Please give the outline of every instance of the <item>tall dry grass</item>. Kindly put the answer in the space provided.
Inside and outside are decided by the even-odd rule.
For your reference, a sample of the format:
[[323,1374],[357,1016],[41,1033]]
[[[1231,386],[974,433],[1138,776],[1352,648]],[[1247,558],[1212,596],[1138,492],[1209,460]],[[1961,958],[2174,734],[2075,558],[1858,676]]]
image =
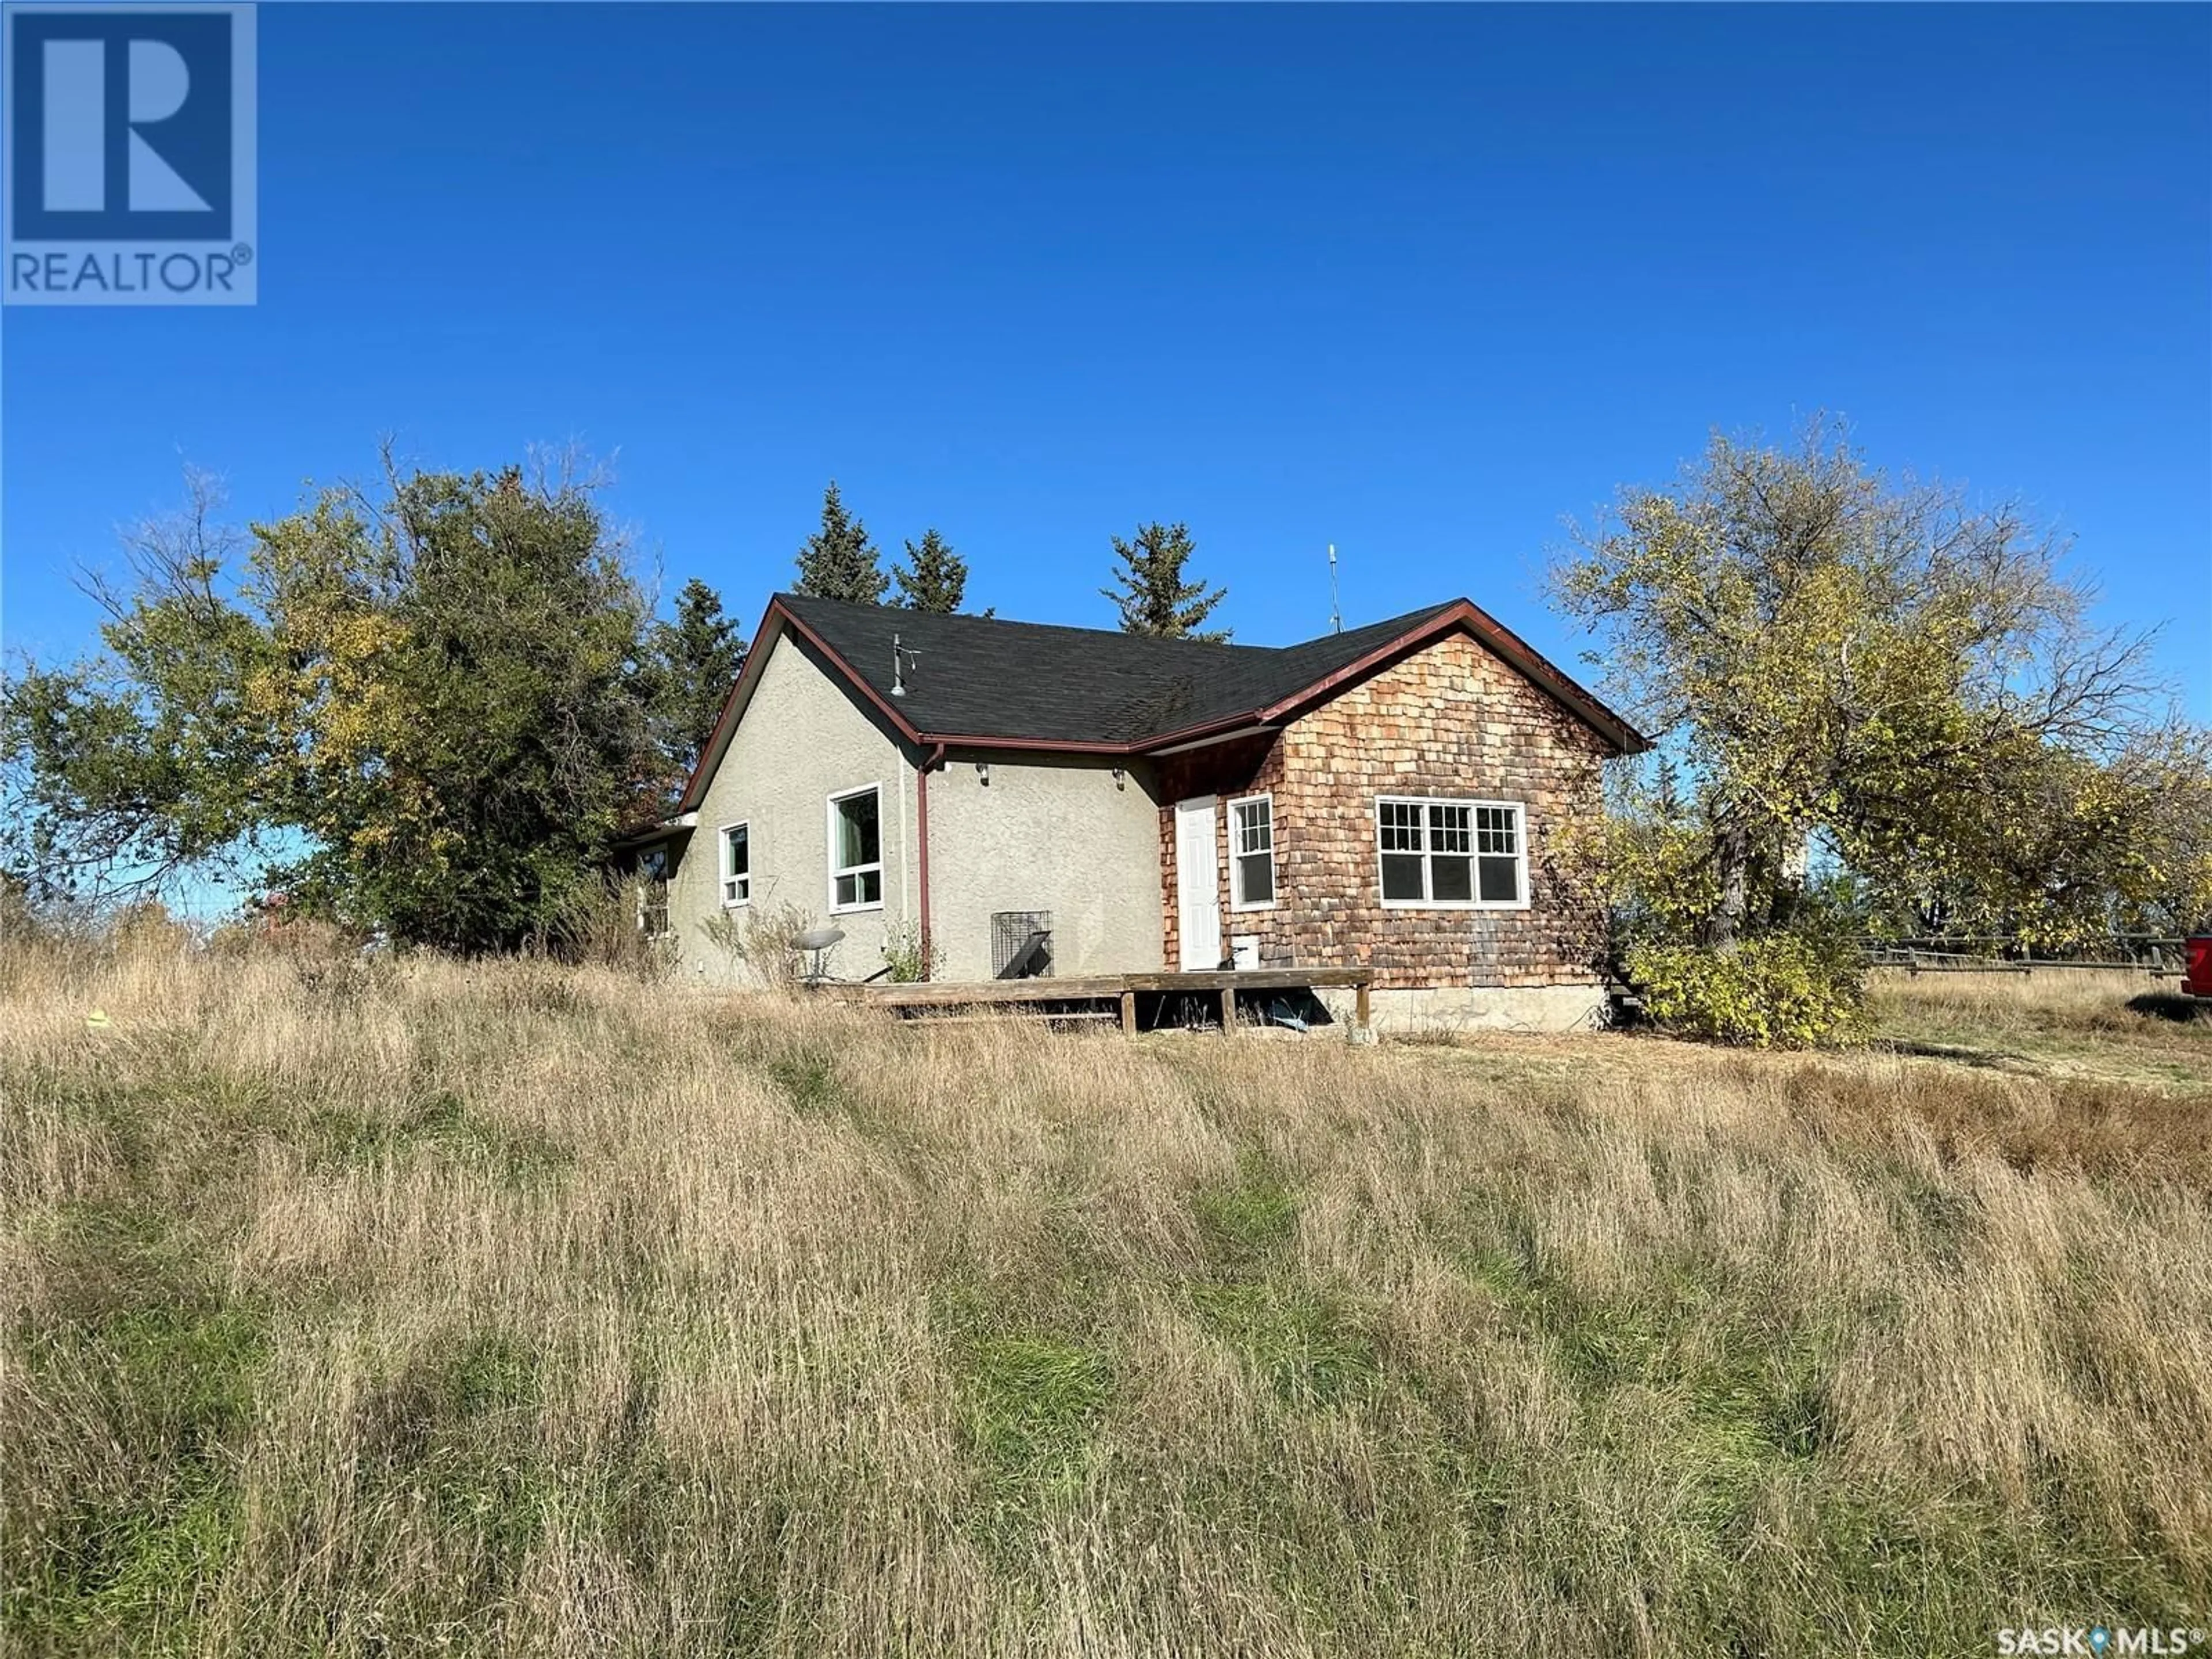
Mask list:
[[1021,1025],[890,1026],[825,1004],[704,1000],[591,969],[19,949],[0,962],[0,1274],[12,1299],[0,1410],[7,1652],[669,1654],[1988,1653],[1999,1626],[2083,1620],[2203,1625],[2212,1580],[2212,1157],[2173,1093],[1978,1072],[1901,1057],[1747,1058],[1613,1037],[1545,1054],[1192,1037],[1052,1036]]
[[1881,968],[1869,975],[1872,994],[1899,1007],[2002,1024],[2039,1020],[2094,1030],[2124,1030],[2130,1001],[2173,994],[2178,981],[2147,969],[2045,967],[2024,970],[1996,967],[1986,971]]
[[2024,1059],[2048,1068],[2187,1088],[2203,1086],[2212,1044],[2212,1005],[2180,995],[2178,979],[2141,971],[2039,967],[2029,973],[1877,970],[1869,977],[1869,1003],[1881,1029],[1893,1042],[1943,1045],[1967,1057]]

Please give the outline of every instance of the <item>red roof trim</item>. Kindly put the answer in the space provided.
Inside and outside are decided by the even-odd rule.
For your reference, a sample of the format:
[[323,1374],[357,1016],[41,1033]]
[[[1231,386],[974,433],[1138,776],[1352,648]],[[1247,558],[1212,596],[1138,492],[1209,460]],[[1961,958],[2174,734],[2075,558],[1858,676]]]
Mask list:
[[1437,611],[1414,628],[1274,703],[1129,743],[1042,739],[920,732],[856,670],[777,599],[770,602],[737,683],[678,805],[678,811],[696,810],[707,775],[720,763],[740,708],[776,634],[788,628],[821,653],[904,738],[920,747],[940,746],[994,750],[1137,756],[1253,725],[1278,721],[1287,713],[1324,698],[1394,659],[1448,633],[1463,629],[1624,754],[1644,753],[1652,746],[1648,739],[1505,627],[1464,598]]
[[799,617],[777,605],[773,607],[785,617],[787,625],[839,669],[866,699],[908,741],[919,745],[935,739],[927,739],[906,720],[893,703],[875,690],[872,685]]
[[815,632],[777,600],[771,600],[748,650],[744,666],[726,700],[720,718],[688,781],[678,806],[678,812],[696,810],[703,796],[706,781],[720,762],[734,728],[738,713],[757,678],[777,635],[787,629],[797,634],[835,666],[906,739],[919,745],[926,741],[908,720]]
[[1626,755],[1644,752],[1651,746],[1647,739],[1520,638],[1468,600],[1460,599],[1411,630],[1323,678],[1257,712],[1261,720],[1273,720],[1370,673],[1401,654],[1462,627],[1516,671]]
[[1611,739],[1625,756],[1645,752],[1654,746],[1649,738],[1506,627],[1467,600],[1459,602],[1480,640],[1591,728]]
[[772,599],[747,648],[743,667],[725,701],[722,710],[686,782],[675,810],[679,814],[698,809],[707,780],[720,763],[733,730],[738,707],[757,677],[780,627],[778,617],[785,614]]
[[947,748],[1056,753],[1085,753],[1127,756],[1143,752],[1138,745],[1097,741],[1066,740],[927,733],[920,741],[931,745]]

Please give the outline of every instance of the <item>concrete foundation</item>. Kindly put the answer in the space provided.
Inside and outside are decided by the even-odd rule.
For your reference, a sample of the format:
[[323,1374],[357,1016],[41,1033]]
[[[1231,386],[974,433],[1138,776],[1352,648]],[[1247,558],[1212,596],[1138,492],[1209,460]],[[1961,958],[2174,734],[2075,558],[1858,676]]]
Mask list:
[[[1443,987],[1372,990],[1370,1027],[1383,1033],[1448,1030],[1564,1031],[1601,1028],[1607,1023],[1608,999],[1603,988],[1596,985],[1559,985],[1534,987]],[[1336,1021],[1347,1025],[1352,1022],[1352,993],[1324,988],[1316,993]]]

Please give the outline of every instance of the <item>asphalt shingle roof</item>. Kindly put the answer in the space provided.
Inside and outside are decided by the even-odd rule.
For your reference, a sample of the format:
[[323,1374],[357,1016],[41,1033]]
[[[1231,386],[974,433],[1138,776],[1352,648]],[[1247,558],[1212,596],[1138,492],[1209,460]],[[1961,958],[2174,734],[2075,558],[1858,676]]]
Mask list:
[[[1280,647],[1211,644],[969,616],[949,616],[778,593],[769,606],[753,659],[778,629],[791,628],[831,659],[824,666],[848,678],[913,736],[935,742],[973,741],[1041,748],[1087,747],[1138,751],[1222,733],[1255,718],[1276,718],[1324,693],[1334,677],[1368,660],[1381,661],[1392,646],[1462,626],[1624,754],[1648,750],[1650,743],[1586,690],[1466,599],[1455,599],[1358,629]],[[740,717],[754,672],[748,666],[688,783],[679,811],[696,809]],[[902,647],[904,692],[894,696],[894,640]]]
[[[775,600],[921,732],[1053,744],[1136,744],[1266,708],[1300,692],[1455,607],[1455,600],[1376,623],[1282,647],[1206,643],[962,615],[943,615],[781,593]],[[906,650],[903,696],[892,699],[894,635]]]

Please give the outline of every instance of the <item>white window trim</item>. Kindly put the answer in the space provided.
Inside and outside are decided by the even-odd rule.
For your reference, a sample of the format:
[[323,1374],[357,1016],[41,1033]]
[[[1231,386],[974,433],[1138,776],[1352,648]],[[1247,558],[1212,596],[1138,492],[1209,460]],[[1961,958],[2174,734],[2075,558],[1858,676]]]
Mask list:
[[[839,915],[883,910],[885,903],[881,896],[874,902],[841,905],[836,902],[837,881],[841,876],[859,876],[872,870],[878,874],[878,894],[884,891],[883,848],[883,837],[886,828],[882,808],[883,784],[875,781],[831,793],[825,802],[825,860],[830,863],[826,887],[829,915]],[[834,862],[838,842],[837,804],[842,801],[872,792],[878,796],[879,857],[874,863],[841,867]]]
[[[1377,795],[1371,811],[1371,823],[1377,860],[1377,896],[1385,908],[1456,910],[1524,910],[1530,908],[1528,858],[1529,835],[1528,810],[1524,802],[1505,799],[1402,795]],[[1516,898],[1512,901],[1486,901],[1475,896],[1468,900],[1395,899],[1382,896],[1382,808],[1385,804],[1419,805],[1424,809],[1422,867],[1425,891],[1431,884],[1431,854],[1427,850],[1427,806],[1438,805],[1509,809],[1516,813]],[[1471,884],[1480,891],[1479,836],[1472,811],[1469,822],[1471,838]]]
[[[750,824],[748,820],[740,820],[720,826],[716,837],[718,865],[718,896],[723,908],[737,908],[749,905],[751,878]],[[741,896],[729,896],[729,885],[734,877],[730,868],[729,833],[736,829],[747,830],[748,868],[745,877],[745,891]]]
[[[1261,911],[1276,908],[1279,889],[1279,871],[1276,858],[1275,818],[1271,792],[1263,792],[1229,799],[1225,804],[1227,840],[1232,913]],[[1237,844],[1237,808],[1257,802],[1266,802],[1268,807],[1269,839],[1268,850],[1271,896],[1263,900],[1248,901],[1243,897],[1241,857]]]

